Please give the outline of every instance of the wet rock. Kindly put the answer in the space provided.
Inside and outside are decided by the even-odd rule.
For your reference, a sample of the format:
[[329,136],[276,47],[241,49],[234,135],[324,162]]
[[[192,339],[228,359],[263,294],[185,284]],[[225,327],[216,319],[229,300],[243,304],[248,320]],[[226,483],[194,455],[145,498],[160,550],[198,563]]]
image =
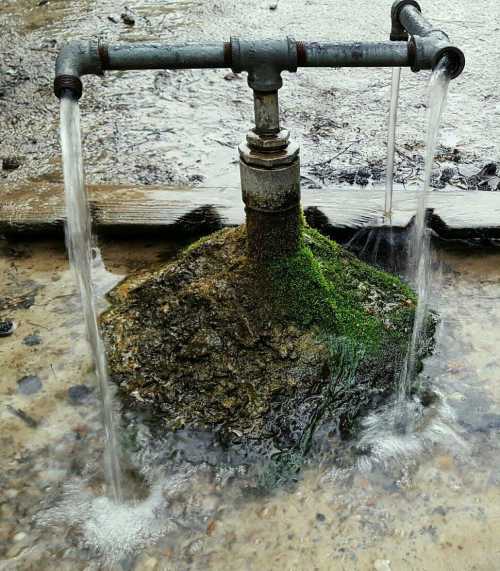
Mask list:
[[7,157],[2,159],[2,169],[6,171],[10,171],[18,169],[21,165],[20,161],[18,158],[14,157]]
[[315,231],[304,229],[304,244],[294,256],[260,267],[247,258],[245,227],[215,233],[184,251],[177,261],[127,279],[110,293],[111,308],[100,319],[107,350],[111,375],[127,407],[151,412],[160,421],[161,431],[195,431],[215,434],[222,446],[251,447],[263,454],[275,454],[280,466],[295,474],[302,464],[296,453],[276,455],[280,450],[298,448],[301,453],[310,448],[313,433],[322,422],[334,421],[348,431],[358,413],[376,396],[392,390],[400,355],[405,349],[414,314],[415,295],[396,278],[373,269]]
[[39,334],[34,334],[26,336],[23,340],[23,344],[24,344],[28,346],[36,346],[41,344],[42,340],[42,339]]
[[9,319],[5,319],[7,320],[0,321],[0,337],[10,336],[15,330],[16,326],[14,321]]
[[118,22],[118,19],[113,16],[109,16],[107,17],[108,21],[109,21],[115,24],[119,23]]
[[74,385],[68,389],[68,398],[71,404],[75,405],[79,405],[84,404],[88,401],[92,393],[92,388],[85,385]]
[[131,13],[127,12],[125,12],[121,14],[121,20],[128,26],[134,26],[136,22],[134,17]]
[[22,378],[17,381],[18,389],[18,393],[25,395],[31,395],[35,394],[40,391],[42,387],[42,383],[39,377],[35,375],[29,375]]

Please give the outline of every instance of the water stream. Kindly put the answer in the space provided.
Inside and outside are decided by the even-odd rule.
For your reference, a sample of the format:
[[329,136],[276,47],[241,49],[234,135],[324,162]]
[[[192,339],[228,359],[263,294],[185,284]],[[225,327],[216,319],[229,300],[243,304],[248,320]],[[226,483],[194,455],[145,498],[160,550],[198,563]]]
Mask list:
[[391,96],[388,133],[387,148],[386,182],[384,215],[385,219],[390,220],[392,209],[395,153],[395,146],[397,122],[397,117],[399,97],[401,72],[401,68],[394,68],[392,73]]
[[410,237],[409,258],[409,276],[418,295],[418,300],[412,334],[408,351],[402,370],[398,390],[398,400],[403,403],[407,400],[411,383],[415,376],[418,351],[428,312],[428,302],[431,285],[429,268],[431,261],[430,236],[427,224],[427,200],[430,188],[433,164],[436,151],[440,122],[445,107],[450,79],[447,59],[443,58],[433,72],[429,83],[427,129],[424,186],[418,194],[417,209],[413,231]]
[[66,97],[61,100],[61,139],[67,223],[66,228],[66,241],[70,264],[79,290],[85,320],[86,332],[91,351],[100,392],[105,439],[104,463],[106,483],[113,499],[119,502],[122,498],[121,472],[119,457],[119,451],[114,420],[112,390],[108,380],[107,364],[103,342],[98,328],[94,289],[92,281],[92,240],[90,210],[84,183],[84,177],[81,142],[79,103],[71,98]]

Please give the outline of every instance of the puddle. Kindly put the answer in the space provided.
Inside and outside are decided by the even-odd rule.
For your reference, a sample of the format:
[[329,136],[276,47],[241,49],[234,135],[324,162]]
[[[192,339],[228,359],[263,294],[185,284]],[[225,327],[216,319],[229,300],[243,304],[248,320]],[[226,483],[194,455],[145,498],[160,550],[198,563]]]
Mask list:
[[[83,334],[81,314],[62,244],[51,242],[35,244],[3,243],[0,261],[2,314],[17,321],[15,335],[1,339],[0,350],[4,373],[0,381],[3,406],[0,410],[2,452],[0,463],[2,482],[0,541],[3,569],[53,569],[56,557],[59,569],[298,569],[495,569],[497,537],[500,530],[500,413],[499,364],[496,352],[500,337],[495,326],[500,316],[500,253],[439,250],[434,266],[435,283],[432,302],[441,315],[436,350],[423,371],[442,398],[418,438],[398,456],[387,446],[385,462],[362,462],[356,452],[363,442],[340,442],[336,436],[325,435],[321,463],[305,469],[298,483],[268,495],[255,495],[244,470],[203,465],[185,470],[186,465],[169,458],[168,446],[152,446],[146,428],[138,424],[134,444],[127,449],[135,474],[129,484],[136,498],[127,508],[102,499],[102,442],[97,395]],[[176,245],[139,242],[130,243],[104,242],[94,262],[98,293],[102,296],[122,275],[174,255]],[[19,380],[38,377],[37,391],[19,391]],[[136,421],[128,414],[126,424],[129,428]],[[37,345],[24,342],[36,335]]]

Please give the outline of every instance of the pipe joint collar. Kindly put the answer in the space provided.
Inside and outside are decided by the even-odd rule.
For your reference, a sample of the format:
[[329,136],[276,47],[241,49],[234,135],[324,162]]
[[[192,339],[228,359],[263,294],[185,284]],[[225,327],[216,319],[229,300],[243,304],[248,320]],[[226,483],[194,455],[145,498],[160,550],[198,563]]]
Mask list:
[[298,66],[297,45],[295,39],[287,38],[283,40],[268,40],[262,41],[242,40],[236,37],[232,37],[230,42],[232,69],[234,73],[248,72],[248,84],[254,91],[265,92],[276,91],[282,87],[281,71],[295,72]]

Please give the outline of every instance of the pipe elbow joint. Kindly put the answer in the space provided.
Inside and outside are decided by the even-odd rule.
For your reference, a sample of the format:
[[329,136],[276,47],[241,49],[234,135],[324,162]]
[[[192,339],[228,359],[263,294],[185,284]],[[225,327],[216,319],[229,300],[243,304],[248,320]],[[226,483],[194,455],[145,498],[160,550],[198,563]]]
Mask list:
[[83,90],[83,85],[80,77],[90,74],[103,75],[103,70],[102,59],[100,53],[100,47],[97,42],[72,42],[64,45],[58,55],[55,68],[54,92],[57,98],[61,98],[64,94],[69,92],[76,100],[81,97]]
[[408,31],[405,29],[400,20],[400,16],[401,10],[405,7],[409,5],[415,7],[421,13],[421,8],[419,4],[416,0],[395,0],[392,6],[391,11],[391,17],[392,25],[390,37],[390,41],[407,41],[409,37]]
[[439,30],[434,30],[426,36],[412,36],[409,43],[409,50],[411,69],[415,72],[426,69],[434,69],[442,59],[446,57],[448,61],[447,67],[451,79],[455,79],[463,72],[465,65],[465,57],[462,51],[457,47],[450,44],[448,36],[443,32]]

